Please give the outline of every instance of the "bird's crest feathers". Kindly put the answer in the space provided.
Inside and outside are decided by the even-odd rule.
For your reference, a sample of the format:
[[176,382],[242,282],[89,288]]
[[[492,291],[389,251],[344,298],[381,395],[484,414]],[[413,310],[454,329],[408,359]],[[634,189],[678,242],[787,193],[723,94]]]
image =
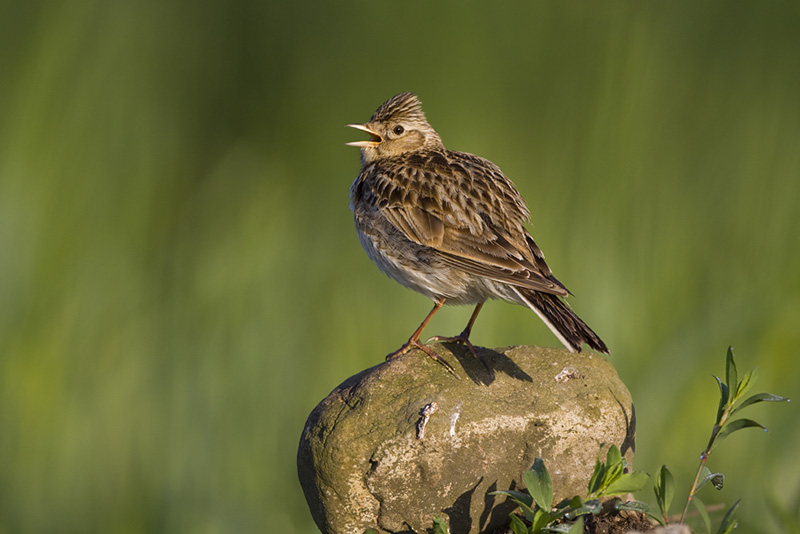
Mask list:
[[369,122],[385,122],[392,118],[399,116],[427,123],[426,117],[423,111],[421,102],[417,96],[410,92],[403,92],[393,97],[382,104],[375,112]]

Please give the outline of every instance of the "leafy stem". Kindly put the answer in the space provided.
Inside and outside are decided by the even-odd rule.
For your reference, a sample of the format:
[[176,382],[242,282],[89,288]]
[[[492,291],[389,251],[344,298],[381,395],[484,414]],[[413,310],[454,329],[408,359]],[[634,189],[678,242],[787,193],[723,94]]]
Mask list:
[[684,521],[690,505],[693,501],[697,492],[706,482],[711,481],[720,490],[724,481],[724,476],[718,473],[711,473],[706,466],[706,461],[716,446],[727,436],[736,431],[750,427],[757,427],[766,431],[766,427],[751,419],[742,418],[731,420],[732,416],[742,409],[753,404],[766,401],[770,402],[785,401],[790,399],[767,393],[755,394],[743,400],[744,395],[751,389],[757,378],[757,368],[748,371],[740,381],[738,377],[738,372],[734,359],[733,349],[729,347],[727,352],[726,363],[726,381],[715,376],[720,390],[720,401],[716,418],[708,444],[701,454],[700,463],[680,519],[680,524]]

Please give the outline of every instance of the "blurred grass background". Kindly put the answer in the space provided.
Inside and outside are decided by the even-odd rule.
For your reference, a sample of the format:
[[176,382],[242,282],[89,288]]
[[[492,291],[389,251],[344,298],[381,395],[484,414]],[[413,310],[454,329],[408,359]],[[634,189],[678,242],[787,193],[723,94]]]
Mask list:
[[[605,3],[359,2],[84,2],[2,2],[0,22],[0,532],[316,532],[296,478],[295,450],[307,414],[333,387],[401,345],[427,312],[431,303],[386,279],[364,256],[353,228],[346,195],[359,167],[358,151],[342,144],[362,138],[342,125],[366,120],[383,100],[403,90],[416,91],[447,147],[488,156],[513,179],[533,211],[532,230],[555,272],[575,294],[573,307],[612,347],[611,360],[633,393],[638,413],[638,468],[653,472],[667,462],[685,494],[715,414],[717,391],[711,374],[723,374],[726,347],[733,344],[741,370],[760,366],[759,390],[800,398],[800,67],[800,9],[797,2],[609,2]],[[753,407],[750,415],[770,427],[770,433],[741,432],[724,444],[708,465],[729,475],[725,490],[701,494],[706,502],[744,500],[740,513],[746,532],[778,532],[768,501],[796,519],[800,494],[799,424],[794,404]],[[531,312],[497,302],[485,308],[472,339],[483,346],[558,343]],[[438,315],[428,333],[453,334],[461,330],[471,310],[451,308]]]

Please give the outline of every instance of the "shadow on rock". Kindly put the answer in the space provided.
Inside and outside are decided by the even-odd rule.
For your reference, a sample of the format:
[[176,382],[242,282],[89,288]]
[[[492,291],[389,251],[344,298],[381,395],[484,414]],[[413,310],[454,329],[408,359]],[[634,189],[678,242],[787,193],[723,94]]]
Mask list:
[[517,380],[532,382],[532,377],[519,367],[516,363],[503,353],[492,349],[475,346],[476,350],[483,361],[477,359],[468,348],[458,343],[448,342],[443,344],[457,359],[469,378],[475,383],[488,386],[495,381],[496,374],[499,372]]

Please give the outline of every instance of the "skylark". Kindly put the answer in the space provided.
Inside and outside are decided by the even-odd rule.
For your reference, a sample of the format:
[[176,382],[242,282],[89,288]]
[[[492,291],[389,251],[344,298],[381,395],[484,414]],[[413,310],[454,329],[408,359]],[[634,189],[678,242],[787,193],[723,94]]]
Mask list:
[[480,357],[469,339],[476,317],[487,299],[503,299],[531,308],[570,351],[580,351],[583,344],[603,353],[608,353],[607,345],[561,300],[571,293],[553,275],[540,250],[524,226],[530,214],[525,202],[512,183],[495,164],[479,156],[445,149],[440,137],[428,122],[416,95],[404,92],[384,102],[367,123],[347,125],[368,133],[371,139],[346,144],[361,148],[362,170],[350,188],[350,204],[359,238],[367,254],[383,272],[404,286],[425,295],[434,301],[434,307],[404,345],[386,357],[392,359],[418,347],[453,372],[452,367],[434,351],[419,340],[422,332],[435,313],[445,304],[471,304],[476,306],[463,332],[455,337],[435,337],[428,340],[453,341],[465,344],[475,356]]

